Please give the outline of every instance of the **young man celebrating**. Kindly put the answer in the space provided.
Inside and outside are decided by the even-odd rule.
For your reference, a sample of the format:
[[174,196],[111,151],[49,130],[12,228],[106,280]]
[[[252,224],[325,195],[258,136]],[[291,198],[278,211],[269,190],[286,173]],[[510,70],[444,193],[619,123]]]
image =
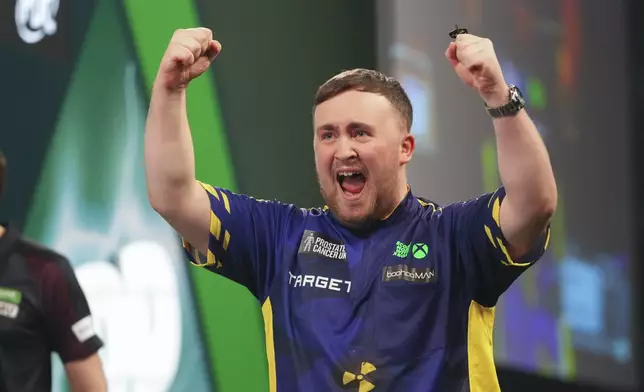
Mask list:
[[[27,391],[41,392],[51,391],[51,353],[56,352],[62,360],[72,392],[103,392],[108,389],[98,351],[104,345],[94,331],[89,307],[68,260],[56,253],[22,237],[14,226],[0,224],[0,392]],[[6,159],[0,152],[0,196],[4,184]]]
[[261,201],[196,181],[193,151],[186,111],[186,89],[190,81],[203,73],[222,49],[208,28],[178,30],[170,41],[153,88],[146,131],[145,152],[148,191],[151,204],[182,236],[192,262],[246,286],[264,306],[271,391],[385,390],[390,391],[498,391],[491,339],[495,303],[508,286],[543,254],[549,238],[549,222],[557,203],[556,185],[545,146],[525,110],[519,89],[505,82],[490,40],[462,33],[448,47],[445,55],[462,81],[478,92],[492,118],[496,134],[502,187],[495,192],[466,202],[441,207],[412,195],[404,169],[413,156],[412,108],[408,97],[397,81],[375,71],[356,69],[336,75],[319,88],[315,98],[314,125],[315,163],[321,191],[329,207],[307,210],[273,201]]

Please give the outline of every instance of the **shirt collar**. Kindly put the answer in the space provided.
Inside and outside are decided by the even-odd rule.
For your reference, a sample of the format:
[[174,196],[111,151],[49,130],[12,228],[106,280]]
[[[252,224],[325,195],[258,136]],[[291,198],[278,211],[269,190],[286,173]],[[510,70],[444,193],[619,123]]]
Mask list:
[[422,206],[417,198],[413,194],[409,185],[407,185],[407,192],[405,196],[389,215],[382,219],[382,222],[385,223],[390,224],[405,218],[411,214],[414,215],[419,211]]
[[336,219],[331,211],[325,206],[324,210],[325,210],[330,218],[344,229],[359,235],[363,234],[368,234],[382,227],[392,225],[412,215],[416,215],[422,207],[421,203],[413,194],[409,185],[407,185],[407,192],[405,196],[397,206],[393,209],[391,213],[381,220],[363,229],[350,229],[345,227]]

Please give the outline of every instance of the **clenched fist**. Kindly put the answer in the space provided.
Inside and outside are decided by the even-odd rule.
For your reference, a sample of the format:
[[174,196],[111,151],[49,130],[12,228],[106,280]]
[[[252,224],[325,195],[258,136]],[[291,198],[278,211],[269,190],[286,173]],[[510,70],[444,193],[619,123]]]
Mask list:
[[187,29],[177,30],[173,35],[161,62],[157,79],[165,88],[173,90],[185,89],[190,81],[204,73],[221,50],[221,44],[213,38],[212,30],[205,28],[194,28]]
[[469,34],[459,34],[454,41],[449,44],[445,54],[460,79],[467,85],[476,90],[489,107],[499,107],[509,102],[509,88],[504,79],[502,71],[493,47],[492,42],[488,39]]

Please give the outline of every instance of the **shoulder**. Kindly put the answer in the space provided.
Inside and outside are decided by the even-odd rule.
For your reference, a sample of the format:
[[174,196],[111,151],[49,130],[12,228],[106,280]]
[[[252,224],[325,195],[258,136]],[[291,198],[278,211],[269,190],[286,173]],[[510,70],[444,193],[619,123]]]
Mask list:
[[64,264],[69,265],[69,262],[67,258],[61,254],[46,246],[31,239],[25,237],[21,237],[18,242],[16,248],[16,252],[20,254],[24,259],[44,264]]
[[238,215],[239,213],[248,214],[253,218],[263,219],[267,218],[274,219],[285,219],[296,218],[302,215],[301,209],[294,204],[290,203],[286,203],[276,199],[266,199],[254,197],[242,192],[238,192],[222,187],[214,187],[208,184],[200,183],[203,188],[208,192],[211,202],[211,207],[213,211],[218,210],[229,214]]
[[326,206],[320,207],[298,208],[293,212],[293,214],[288,226],[289,228],[289,232],[297,236],[301,236],[307,230],[313,230],[321,233],[338,231],[337,230],[342,226],[334,220],[328,207]]
[[239,203],[244,203],[254,207],[263,208],[276,208],[289,211],[299,208],[295,205],[290,203],[286,203],[276,199],[266,199],[254,197],[242,192],[238,192],[222,187],[214,187],[208,184],[200,183],[209,194],[215,199],[222,202],[227,205],[233,201]]
[[490,212],[494,210],[498,210],[502,201],[505,196],[505,190],[503,186],[492,192],[484,193],[470,199],[452,203],[443,207],[443,209],[446,213],[457,214],[467,213]]
[[493,219],[498,224],[501,203],[505,195],[505,191],[503,187],[499,187],[495,192],[484,193],[472,198],[463,201],[459,201],[440,206],[435,203],[428,202],[429,204],[425,209],[428,220],[440,222],[442,227],[448,227],[453,230],[458,230],[469,227],[473,224],[484,223]]
[[307,227],[310,225],[321,229],[324,225],[324,223],[329,221],[330,215],[329,217],[330,212],[327,206],[321,207],[310,207],[306,208],[302,207],[296,207],[292,212],[291,220],[290,221],[292,230],[296,232],[303,232],[305,226]]
[[54,280],[66,280],[73,275],[73,270],[69,261],[66,257],[50,248],[29,238],[21,237],[16,244],[15,251],[24,261],[32,274],[42,278]]
[[428,222],[439,222],[444,220],[445,211],[445,207],[436,202],[424,197],[415,197],[420,206],[420,213],[419,213],[421,220]]
[[213,198],[221,201],[229,210],[232,215],[245,219],[251,219],[258,229],[264,230],[268,230],[279,235],[288,235],[294,232],[301,232],[306,222],[324,216],[326,212],[324,208],[303,208],[293,203],[289,203],[276,199],[267,199],[255,197],[244,193],[235,192],[225,188],[204,186],[211,195],[211,202]]
[[435,202],[429,199],[422,197],[416,197],[416,199],[422,208],[423,214],[428,213],[432,214],[437,213],[441,213],[442,211],[442,206]]

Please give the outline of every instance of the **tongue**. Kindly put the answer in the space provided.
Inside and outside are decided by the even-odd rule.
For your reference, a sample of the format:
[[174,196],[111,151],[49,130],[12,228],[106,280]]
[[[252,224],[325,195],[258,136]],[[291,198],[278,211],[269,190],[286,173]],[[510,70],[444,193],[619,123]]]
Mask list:
[[343,190],[350,193],[357,194],[361,192],[364,188],[365,184],[365,179],[363,175],[359,175],[355,176],[346,177],[342,182],[342,186]]

